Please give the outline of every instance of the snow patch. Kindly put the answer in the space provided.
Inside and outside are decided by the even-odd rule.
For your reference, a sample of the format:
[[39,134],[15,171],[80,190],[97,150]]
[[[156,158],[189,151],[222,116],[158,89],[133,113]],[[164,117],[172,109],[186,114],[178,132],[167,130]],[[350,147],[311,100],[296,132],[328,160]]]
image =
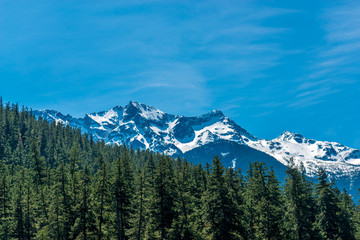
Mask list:
[[[286,131],[277,138],[270,140],[261,139],[254,137],[224,115],[219,111],[213,111],[198,117],[185,117],[167,114],[153,107],[131,101],[125,108],[117,107],[103,112],[87,114],[88,118],[73,118],[69,115],[65,116],[55,110],[33,111],[37,117],[42,117],[47,120],[78,128],[84,133],[92,134],[95,140],[103,140],[108,144],[129,144],[137,141],[143,144],[145,148],[154,151],[161,151],[166,154],[173,155],[180,152],[184,153],[201,146],[221,140],[225,140],[243,144],[272,156],[284,165],[288,165],[291,157],[296,165],[303,165],[308,175],[315,176],[320,166],[330,173],[342,176],[353,176],[360,173],[360,151],[337,143],[307,139],[299,134]],[[185,139],[176,139],[174,131],[180,122],[182,127],[189,127],[183,130],[192,133],[191,137],[182,136]],[[130,107],[135,107],[133,113],[141,117],[140,121],[128,117],[126,110]],[[221,152],[221,157],[228,157],[230,152]],[[232,159],[232,166],[236,167],[236,159]]]
[[232,167],[234,170],[236,166],[236,162],[237,158],[234,158],[232,161]]
[[229,152],[224,152],[226,153],[222,152],[221,151],[221,156],[224,157],[225,157],[231,153]]

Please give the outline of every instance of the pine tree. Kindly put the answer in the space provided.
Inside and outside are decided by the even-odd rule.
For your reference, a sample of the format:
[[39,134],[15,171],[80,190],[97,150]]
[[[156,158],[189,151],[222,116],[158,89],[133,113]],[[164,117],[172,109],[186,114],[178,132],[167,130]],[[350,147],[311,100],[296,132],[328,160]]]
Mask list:
[[203,209],[203,197],[205,193],[206,185],[206,174],[204,170],[201,165],[194,165],[190,170],[190,176],[189,189],[192,203],[191,206],[192,213],[189,214],[189,220],[191,227],[196,235],[201,235],[204,229],[204,218],[205,220]]
[[54,184],[52,186],[52,199],[50,207],[50,219],[49,230],[53,239],[70,239],[71,229],[74,223],[74,214],[71,204],[73,202],[70,195],[70,187],[67,170],[62,162],[58,167],[55,174]]
[[239,207],[236,202],[232,202],[229,190],[226,185],[224,174],[224,168],[217,156],[213,160],[212,167],[208,179],[207,186],[204,197],[204,211],[206,230],[205,228],[206,234],[209,239],[227,240],[236,239],[240,239],[241,235],[241,219],[239,219],[237,215],[240,211]]
[[[68,199],[68,203],[70,207],[67,211],[70,214],[67,223],[66,229],[72,228],[75,223],[77,216],[76,212],[78,211],[77,207],[81,206],[81,195],[82,197],[81,188],[84,187],[80,184],[84,181],[81,181],[82,173],[79,166],[80,160],[82,156],[79,149],[79,146],[75,144],[76,145],[72,145],[69,154],[69,163],[66,167],[66,172],[70,173],[64,176],[66,181],[62,181],[65,183],[68,182],[69,194],[66,196],[66,191],[63,191],[64,199],[65,197]],[[66,162],[66,158],[65,154],[61,151],[62,147],[59,141],[56,148],[57,150],[56,158],[58,162]],[[69,231],[71,236],[72,230]],[[64,190],[66,189],[64,185]]]
[[318,174],[318,183],[316,186],[316,191],[318,212],[316,216],[316,222],[315,224],[321,235],[325,239],[335,239],[340,238],[340,218],[339,197],[333,186],[333,183],[327,181],[327,175],[324,169],[320,168]]
[[113,188],[114,200],[114,207],[116,215],[116,224],[117,238],[120,240],[124,240],[129,239],[130,219],[132,212],[133,188],[133,177],[132,168],[129,156],[127,152],[123,152],[121,157],[116,162],[114,177],[113,182],[114,190]]
[[[146,154],[144,170],[144,197],[143,201],[144,205],[144,217],[143,228],[147,231],[144,233],[148,235],[151,231],[149,231],[150,227],[149,225],[151,217],[151,210],[152,204],[151,199],[154,192],[155,184],[155,177],[156,167],[154,157],[152,154]],[[146,238],[150,238],[151,237],[147,236]]]
[[131,221],[132,224],[131,239],[135,239],[137,240],[144,239],[145,229],[145,181],[144,172],[139,169],[137,169],[135,176],[134,184],[135,186],[134,201],[134,205],[137,206],[134,210],[133,215]]
[[38,222],[37,229],[40,230],[48,224],[49,219],[48,210],[49,200],[46,196],[46,193],[49,192],[49,187],[47,183],[46,173],[45,160],[43,156],[41,156],[39,146],[37,140],[33,139],[30,147],[31,173],[33,175],[33,179],[35,190],[34,203],[35,201],[34,207],[35,215]]
[[34,225],[35,221],[34,210],[35,200],[35,193],[32,189],[34,184],[33,183],[33,179],[30,175],[28,171],[24,171],[24,177],[25,197],[25,221],[24,225],[25,231],[25,239],[32,239],[36,233],[36,230]]
[[171,239],[192,239],[196,238],[195,230],[191,222],[191,217],[194,213],[196,209],[193,204],[194,198],[191,194],[191,168],[189,163],[183,160],[178,157],[176,161],[175,176],[175,180],[176,190],[174,207],[175,209],[175,217],[170,232]]
[[46,175],[45,176],[44,170],[45,172],[45,167],[44,158],[40,155],[40,151],[38,145],[38,143],[33,139],[31,144],[30,153],[31,162],[33,171],[34,171],[34,181],[37,193],[39,191],[39,187],[44,184]]
[[[355,239],[360,239],[360,200],[359,200],[355,208],[355,211],[353,216],[352,216],[353,218],[355,230]],[[360,189],[358,189],[358,195],[360,195]]]
[[174,207],[175,201],[175,183],[173,177],[173,168],[171,158],[163,156],[159,159],[154,178],[154,186],[152,194],[149,199],[150,205],[150,212],[149,221],[147,224],[146,236],[144,237],[147,239],[161,239],[161,240],[169,238],[169,231],[171,228],[173,221],[175,217],[175,211]]
[[353,201],[351,196],[349,195],[345,189],[344,189],[340,196],[340,222],[339,229],[340,227],[340,232],[339,234],[341,239],[345,239],[350,240],[356,239],[355,236],[355,225],[354,221],[355,211],[355,205]]
[[248,223],[249,239],[282,239],[283,229],[283,217],[284,213],[282,197],[278,180],[276,178],[273,170],[267,172],[267,167],[262,163],[255,162],[249,166],[246,189],[246,212]]
[[180,158],[176,160],[158,153],[129,149],[125,146],[110,146],[101,141],[95,142],[88,134],[81,134],[81,130],[35,118],[30,111],[23,107],[20,113],[18,104],[2,104],[0,99],[0,239],[137,239],[290,239],[360,239],[360,208],[354,204],[352,198],[346,191],[340,192],[335,186],[334,182],[328,181],[325,171],[320,171],[316,188],[306,177],[303,170],[290,166],[287,171],[286,184],[283,193],[273,170],[269,171],[263,163],[251,164],[245,182],[240,172],[231,168],[225,169],[221,164],[218,158],[214,159],[213,165],[207,164],[205,168],[200,165],[193,165]]
[[284,225],[283,219],[284,213],[283,202],[283,198],[279,184],[280,184],[275,175],[275,172],[273,168],[267,174],[267,195],[266,199],[268,203],[266,208],[267,212],[266,211],[267,233],[267,239],[283,239],[283,223]]
[[240,169],[236,170],[232,168],[227,168],[225,176],[225,180],[226,186],[229,192],[229,196],[231,200],[231,202],[234,206],[232,209],[233,213],[235,216],[235,221],[231,223],[233,224],[234,232],[242,238],[246,239],[247,235],[245,227],[245,222],[246,220],[244,216],[244,195],[245,193],[243,175],[242,177]]
[[81,175],[81,197],[79,206],[77,206],[77,214],[78,218],[77,218],[73,228],[73,239],[84,239],[82,240],[91,239],[95,239],[96,227],[95,217],[92,208],[90,200],[90,186],[91,186],[88,166],[87,165]]
[[19,185],[15,194],[14,199],[14,213],[13,213],[15,224],[13,232],[13,236],[17,239],[21,240],[26,239],[25,234],[24,213],[23,204],[22,193],[22,187],[23,186]]
[[315,219],[315,213],[316,213],[314,208],[315,204],[313,196],[312,189],[309,182],[306,180],[304,175],[300,173],[299,169],[296,168],[292,162],[288,167],[286,171],[287,174],[285,188],[284,188],[286,199],[287,216],[287,220],[285,223],[288,232],[286,237],[289,239],[305,240],[310,239],[315,239],[316,234],[313,230],[313,226]]
[[94,191],[93,196],[94,194],[94,209],[97,216],[98,234],[97,240],[103,239],[107,239],[111,236],[112,232],[112,228],[110,227],[112,208],[111,186],[110,173],[108,168],[108,164],[103,155],[100,155],[98,159],[99,170],[97,172],[95,176]]
[[3,160],[1,158],[0,161],[0,238],[3,239],[8,239],[9,237],[9,222],[10,202],[10,197],[9,180],[9,176],[7,168]]

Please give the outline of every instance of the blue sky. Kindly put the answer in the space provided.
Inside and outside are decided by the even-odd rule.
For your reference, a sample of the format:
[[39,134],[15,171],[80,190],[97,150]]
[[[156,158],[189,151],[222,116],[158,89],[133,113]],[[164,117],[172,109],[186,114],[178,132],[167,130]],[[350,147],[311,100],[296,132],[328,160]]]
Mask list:
[[37,109],[51,108],[77,116],[110,108],[116,105],[125,105],[131,100],[142,102],[156,107],[166,112],[189,116],[198,115],[214,109],[219,109],[256,136],[269,139],[277,136],[286,130],[303,134],[307,138],[340,142],[351,147],[360,148],[360,14],[360,1],[159,1],[144,0],[126,1],[54,1],[48,0],[36,1],[0,0],[0,95],[6,100]]

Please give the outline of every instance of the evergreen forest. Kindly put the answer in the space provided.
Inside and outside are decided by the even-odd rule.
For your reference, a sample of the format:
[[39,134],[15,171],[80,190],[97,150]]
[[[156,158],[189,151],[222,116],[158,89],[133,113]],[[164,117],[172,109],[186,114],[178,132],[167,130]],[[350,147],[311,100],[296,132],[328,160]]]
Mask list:
[[77,239],[117,239],[121,240],[160,239],[198,239],[230,240],[235,239],[282,239],[293,240],[341,239],[345,240],[360,239],[360,209],[345,190],[338,189],[332,179],[328,179],[325,170],[319,169],[317,182],[313,183],[308,180],[301,167],[292,165],[287,168],[285,182],[279,182],[273,169],[261,162],[249,163],[249,168],[242,173],[240,169],[224,168],[218,156],[208,160],[212,164],[201,165],[188,162],[184,159],[173,159],[162,154],[132,149],[125,146],[111,146],[101,142],[95,142],[88,134],[82,134],[80,130],[35,118],[29,109],[0,101],[0,239],[52,239],[56,240]]

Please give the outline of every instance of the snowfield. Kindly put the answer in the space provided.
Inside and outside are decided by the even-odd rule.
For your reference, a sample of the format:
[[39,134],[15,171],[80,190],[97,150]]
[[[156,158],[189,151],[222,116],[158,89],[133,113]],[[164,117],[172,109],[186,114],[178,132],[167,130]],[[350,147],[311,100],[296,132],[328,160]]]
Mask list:
[[[226,116],[218,109],[197,117],[185,117],[165,113],[153,107],[131,101],[126,107],[117,106],[107,111],[88,114],[83,118],[74,118],[69,115],[65,115],[53,110],[42,110],[34,111],[35,116],[51,121],[81,129],[81,131],[92,135],[95,140],[103,140],[108,144],[125,144],[135,148],[148,149],[173,156],[178,156],[202,146],[222,140],[226,140],[258,150],[271,156],[284,165],[288,165],[291,157],[296,165],[303,165],[308,176],[314,177],[319,167],[323,167],[329,174],[340,176],[354,176],[360,174],[360,151],[335,142],[320,141],[308,139],[297,133],[285,132],[275,139],[267,140],[255,137]],[[218,155],[224,157],[228,156],[230,152],[219,152]],[[232,165],[236,166],[237,159],[232,159]]]

